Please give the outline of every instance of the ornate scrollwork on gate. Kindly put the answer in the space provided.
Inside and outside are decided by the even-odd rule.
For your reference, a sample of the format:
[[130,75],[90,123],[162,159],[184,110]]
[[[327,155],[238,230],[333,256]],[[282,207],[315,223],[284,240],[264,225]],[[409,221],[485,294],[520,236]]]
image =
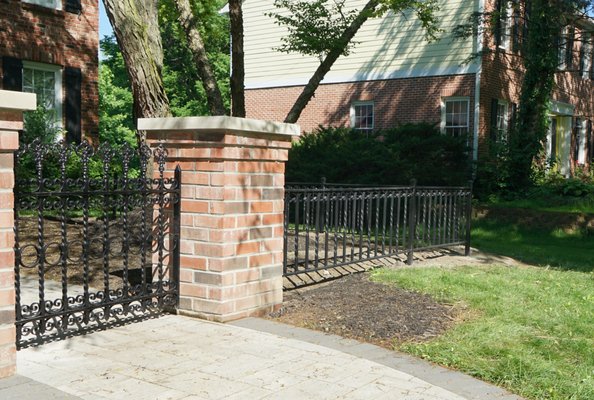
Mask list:
[[136,148],[127,144],[115,147],[104,144],[96,148],[85,142],[78,145],[34,142],[21,147],[16,153],[15,224],[17,344],[19,348],[54,338],[160,312],[176,305],[178,296],[176,253],[179,249],[178,238],[180,190],[179,169],[173,177],[165,176],[166,151],[161,145],[153,151],[144,143]]

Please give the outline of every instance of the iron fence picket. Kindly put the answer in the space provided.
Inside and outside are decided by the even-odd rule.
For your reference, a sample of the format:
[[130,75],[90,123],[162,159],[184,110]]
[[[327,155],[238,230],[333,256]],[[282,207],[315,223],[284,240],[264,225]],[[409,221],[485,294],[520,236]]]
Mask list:
[[[406,253],[408,262],[412,262],[415,251],[464,244],[468,241],[468,206],[472,190],[468,187],[419,187],[414,183],[410,186],[374,188],[352,187],[328,184],[321,187],[287,185],[285,193],[284,255],[283,270],[286,276],[307,272],[312,272]],[[292,243],[294,247],[294,260],[290,260],[288,248]],[[464,241],[458,234],[464,230]]]

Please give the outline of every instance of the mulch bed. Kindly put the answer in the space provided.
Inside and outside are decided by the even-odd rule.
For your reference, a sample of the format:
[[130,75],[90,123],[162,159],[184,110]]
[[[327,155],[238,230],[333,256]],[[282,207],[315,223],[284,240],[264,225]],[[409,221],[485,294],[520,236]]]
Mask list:
[[270,315],[269,318],[280,322],[334,334],[345,337],[373,343],[393,349],[394,342],[417,341],[425,341],[441,334],[453,324],[459,311],[452,305],[440,304],[429,296],[370,281],[367,274],[361,273],[344,277],[331,282],[301,289],[285,292],[285,300],[280,310]]
[[[121,219],[111,219],[109,229],[108,276],[110,288],[115,289],[123,287],[123,273],[124,265],[128,263],[128,281],[130,285],[140,284],[142,259],[140,253],[142,232],[141,228],[142,224],[138,213],[130,213],[127,230],[130,250],[126,256],[123,249],[125,233]],[[100,219],[90,218],[88,229],[89,252],[88,257],[88,283],[91,288],[102,289],[104,284],[104,225]],[[62,269],[60,244],[62,240],[61,221],[54,219],[44,219],[43,224],[43,231],[46,250],[44,279],[60,282],[62,278]],[[19,269],[21,274],[36,277],[38,276],[39,257],[35,250],[38,245],[38,222],[36,217],[19,217],[19,244],[23,252],[22,257],[23,266]],[[78,221],[70,220],[66,225],[68,247],[67,268],[67,280],[70,285],[82,285],[84,281],[82,254],[84,234],[82,220]],[[152,258],[151,242],[146,243],[145,264],[150,265]],[[147,274],[152,273],[148,267]]]

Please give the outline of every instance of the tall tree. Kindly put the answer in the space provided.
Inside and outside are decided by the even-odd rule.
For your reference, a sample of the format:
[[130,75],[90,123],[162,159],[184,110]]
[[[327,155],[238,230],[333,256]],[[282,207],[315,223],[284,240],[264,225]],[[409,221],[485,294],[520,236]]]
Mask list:
[[208,58],[206,49],[199,30],[197,21],[189,0],[173,0],[179,15],[179,22],[183,28],[186,34],[188,43],[194,57],[198,72],[203,84],[205,90],[210,111],[212,115],[225,115],[226,111],[221,93],[214,74],[212,66]]
[[135,119],[143,117],[163,117],[171,115],[168,98],[165,92],[162,78],[163,60],[163,52],[158,23],[158,0],[103,0],[107,14],[113,29],[124,59],[130,79],[134,101],[134,115]]
[[[160,0],[159,7],[159,23],[164,50],[164,63],[163,78],[166,92],[169,98],[172,113],[176,116],[205,115],[212,115],[212,108],[209,103],[205,87],[200,77],[193,53],[190,48],[185,30],[179,22],[179,15],[173,0]],[[219,13],[221,6],[221,0],[191,0],[192,12],[197,21],[197,28],[203,41],[207,56],[220,91],[225,110],[230,110],[229,81],[230,40],[229,29],[229,20],[227,15]]]
[[[285,51],[297,51],[307,54],[323,55],[320,65],[285,120],[295,123],[326,74],[340,56],[348,54],[353,38],[359,29],[369,18],[382,15],[388,11],[401,12],[412,9],[417,15],[430,38],[435,36],[437,27],[433,12],[437,9],[437,0],[371,0],[360,10],[345,11],[344,0],[333,1],[334,6],[327,0],[279,0],[277,8],[288,8],[292,16],[285,19],[273,14],[278,23],[289,26],[289,43],[295,43],[295,47],[288,46]],[[170,113],[169,106],[160,75],[163,68],[163,53],[158,28],[156,6],[157,0],[127,0],[120,2],[113,0],[103,0],[122,51],[131,80],[137,116],[161,116],[156,110],[166,115]],[[200,23],[195,6],[203,2],[195,0],[171,0],[177,10],[179,22],[183,28],[201,80],[203,84],[211,114],[220,115],[225,113],[224,103],[200,30]],[[231,0],[229,4],[231,36],[233,40],[232,51],[232,72],[231,83],[233,115],[245,117],[243,42],[242,0]],[[308,30],[314,34],[302,36]],[[148,48],[142,45],[149,42]]]
[[232,115],[238,117],[245,117],[246,113],[245,106],[245,98],[244,83],[245,77],[244,54],[244,45],[243,22],[242,4],[243,0],[229,0],[229,11],[231,38],[231,87]]

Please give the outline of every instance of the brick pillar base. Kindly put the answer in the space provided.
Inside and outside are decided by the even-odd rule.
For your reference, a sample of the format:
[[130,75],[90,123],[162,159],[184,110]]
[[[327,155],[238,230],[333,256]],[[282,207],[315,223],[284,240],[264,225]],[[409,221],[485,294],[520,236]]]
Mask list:
[[16,370],[16,350],[15,313],[14,250],[14,198],[13,194],[14,180],[14,151],[18,149],[19,145],[18,131],[22,129],[22,111],[35,109],[36,99],[35,95],[0,90],[0,379],[14,374]]
[[282,302],[282,271],[284,188],[284,170],[292,137],[299,135],[299,128],[294,125],[227,117],[194,117],[185,118],[139,119],[139,129],[146,132],[151,148],[163,143],[168,152],[166,171],[171,177],[176,166],[180,164],[182,171],[180,285],[180,312],[222,322],[272,311]]

